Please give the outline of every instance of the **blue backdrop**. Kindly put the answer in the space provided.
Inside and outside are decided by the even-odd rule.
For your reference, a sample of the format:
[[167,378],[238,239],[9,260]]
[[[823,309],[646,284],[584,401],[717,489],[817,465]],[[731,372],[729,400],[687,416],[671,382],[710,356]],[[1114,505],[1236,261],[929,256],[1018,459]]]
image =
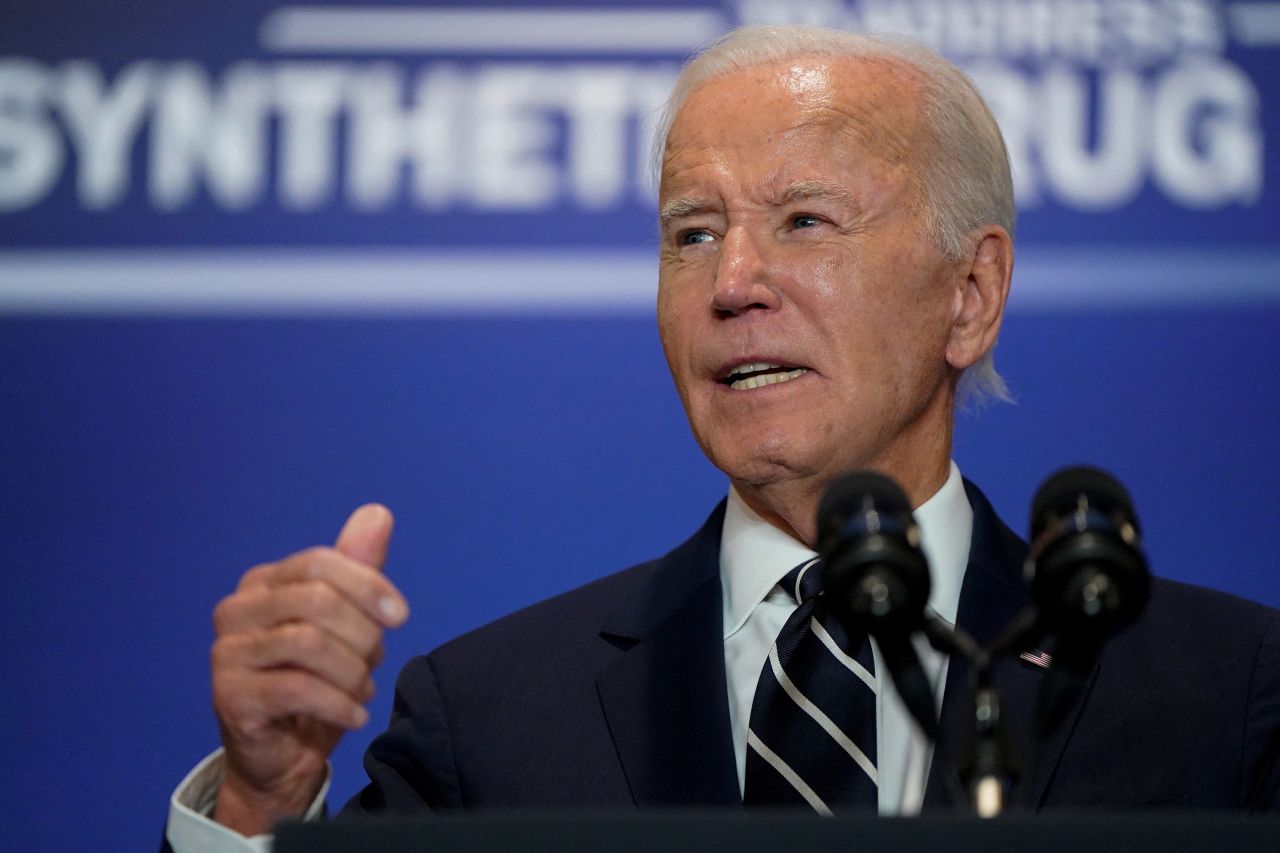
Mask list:
[[[693,444],[664,368],[652,316],[656,261],[646,127],[686,50],[732,25],[801,15],[785,3],[368,5],[145,2],[48,7],[23,0],[7,5],[0,37],[0,537],[10,592],[0,600],[6,691],[0,703],[6,746],[0,793],[17,806],[2,832],[6,850],[146,850],[159,838],[171,788],[217,742],[206,681],[211,609],[248,566],[333,537],[349,510],[366,499],[387,502],[399,517],[388,568],[415,608],[410,624],[390,637],[371,726],[386,718],[394,672],[409,657],[512,609],[664,551],[694,529],[726,487]],[[857,29],[900,29],[937,45],[968,67],[994,102],[1015,159],[1021,212],[1018,268],[998,361],[1017,400],[961,416],[955,458],[1019,530],[1036,484],[1058,465],[1086,461],[1113,469],[1133,490],[1156,572],[1280,605],[1272,518],[1280,488],[1280,251],[1279,147],[1280,4],[1235,2],[848,2],[805,4],[805,20]],[[368,731],[345,739],[336,756],[335,807],[358,788]]]

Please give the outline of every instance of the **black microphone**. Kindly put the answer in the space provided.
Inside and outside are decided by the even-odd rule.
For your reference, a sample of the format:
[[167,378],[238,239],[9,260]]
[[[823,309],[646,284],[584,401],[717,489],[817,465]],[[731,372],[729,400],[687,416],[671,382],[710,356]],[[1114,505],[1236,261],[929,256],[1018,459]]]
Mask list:
[[931,584],[926,557],[921,549],[920,533],[903,490],[893,480],[872,471],[862,471],[841,477],[831,484],[820,502],[817,519],[818,550],[823,559],[823,602],[852,636],[864,633],[874,637],[905,706],[930,738],[936,739],[937,729],[933,694],[910,639],[913,632],[923,629]]
[[1055,728],[1081,689],[1105,639],[1135,621],[1148,600],[1151,577],[1140,545],[1140,529],[1129,494],[1116,478],[1097,468],[1081,466],[1061,469],[1043,483],[1034,497],[1031,514],[1031,548],[1024,567],[1037,612],[1037,628],[1055,639],[1053,663],[1042,684],[1040,700],[1040,729],[1043,736]]

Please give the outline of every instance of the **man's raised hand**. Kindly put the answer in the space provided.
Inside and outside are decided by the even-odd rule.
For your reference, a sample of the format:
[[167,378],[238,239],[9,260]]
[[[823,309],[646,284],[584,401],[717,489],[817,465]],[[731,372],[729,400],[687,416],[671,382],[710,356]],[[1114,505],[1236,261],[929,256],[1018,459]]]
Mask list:
[[383,630],[403,624],[409,612],[403,596],[381,573],[393,524],[391,511],[375,503],[359,507],[345,523],[334,547],[317,547],[298,552],[280,561],[256,566],[244,574],[236,591],[219,603],[213,615],[216,637],[211,653],[214,705],[226,754],[226,777],[219,790],[214,819],[247,836],[264,833],[280,818],[303,814],[323,783],[327,758],[345,730],[362,727],[369,718],[364,706],[374,693],[371,671],[383,657]]

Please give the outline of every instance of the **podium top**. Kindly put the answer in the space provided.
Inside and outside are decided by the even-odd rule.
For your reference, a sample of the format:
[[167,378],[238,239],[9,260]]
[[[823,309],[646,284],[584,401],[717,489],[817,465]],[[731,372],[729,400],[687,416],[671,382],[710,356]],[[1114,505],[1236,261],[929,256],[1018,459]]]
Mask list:
[[407,819],[359,819],[323,824],[283,823],[277,830],[274,853],[483,853],[489,851],[532,853],[769,853],[800,849],[813,853],[886,850],[895,853],[937,853],[998,850],[1004,853],[1172,853],[1226,849],[1236,853],[1275,853],[1280,850],[1280,816],[1246,816],[1216,812],[1196,813],[1145,812],[1120,815],[1113,813],[1063,813],[1038,817],[1014,816],[991,820],[949,817],[884,818],[824,818],[791,814],[661,813],[619,815],[592,813],[455,815]]

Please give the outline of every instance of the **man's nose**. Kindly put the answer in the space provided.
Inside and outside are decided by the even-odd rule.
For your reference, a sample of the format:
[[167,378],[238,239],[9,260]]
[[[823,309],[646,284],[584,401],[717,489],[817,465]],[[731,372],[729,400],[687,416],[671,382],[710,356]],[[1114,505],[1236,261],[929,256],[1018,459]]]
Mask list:
[[768,264],[757,237],[740,225],[728,229],[723,240],[715,273],[713,307],[721,315],[734,316],[755,310],[769,310],[777,308],[780,303],[777,292],[772,285]]

